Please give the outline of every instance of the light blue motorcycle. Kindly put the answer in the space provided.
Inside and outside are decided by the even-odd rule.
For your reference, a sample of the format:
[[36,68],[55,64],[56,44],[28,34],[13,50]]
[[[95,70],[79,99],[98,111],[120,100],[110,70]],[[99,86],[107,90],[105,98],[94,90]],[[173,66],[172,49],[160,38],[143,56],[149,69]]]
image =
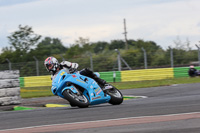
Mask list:
[[69,102],[72,107],[77,106],[81,108],[84,108],[89,106],[90,105],[94,105],[104,103],[109,103],[114,105],[118,105],[122,103],[123,101],[123,96],[121,92],[116,88],[113,85],[111,89],[110,89],[103,91],[101,87],[98,85],[96,81],[91,78],[78,74],[80,73],[74,72],[73,74],[69,74],[63,69],[62,71],[61,69],[55,78],[52,83],[52,87],[51,89],[53,94],[56,95],[57,95],[69,101]]

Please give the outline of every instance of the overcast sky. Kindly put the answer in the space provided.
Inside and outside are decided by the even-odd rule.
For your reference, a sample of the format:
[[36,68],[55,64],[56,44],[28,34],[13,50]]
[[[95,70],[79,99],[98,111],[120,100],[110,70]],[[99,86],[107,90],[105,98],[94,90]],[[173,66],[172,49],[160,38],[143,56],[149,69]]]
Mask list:
[[128,34],[127,35],[128,39],[143,39],[146,41],[153,41],[165,49],[169,46],[175,46],[173,42],[178,36],[184,43],[187,38],[195,49],[195,44],[198,44],[200,40],[200,0],[0,0],[0,48],[9,46],[7,37],[13,32],[17,30],[20,24],[23,26],[27,25],[32,27],[34,32],[45,37],[47,36],[60,39],[66,47],[72,44],[80,37],[89,38],[90,42],[105,41],[109,42],[115,39],[124,39],[124,35],[122,33],[124,32],[123,21],[124,17],[126,20]]

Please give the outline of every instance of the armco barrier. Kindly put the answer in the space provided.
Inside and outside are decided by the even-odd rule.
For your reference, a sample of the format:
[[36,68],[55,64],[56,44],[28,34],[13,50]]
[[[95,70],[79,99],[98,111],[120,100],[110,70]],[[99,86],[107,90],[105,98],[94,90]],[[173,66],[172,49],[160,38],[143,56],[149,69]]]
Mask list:
[[[188,77],[189,76],[188,73],[189,67],[176,67],[178,68],[174,68],[174,76],[175,78],[184,77]],[[194,67],[198,70],[200,70],[200,67]]]
[[[134,70],[120,71],[122,72],[118,71],[115,72],[116,76],[115,81],[118,82],[136,81],[153,80],[157,80],[171,78],[188,77],[188,67],[179,67],[177,68],[166,68],[148,69]],[[20,86],[23,87],[32,87],[47,86],[51,86],[51,82],[49,74],[48,76],[42,76],[24,77],[20,77]],[[110,72],[98,72],[100,73],[100,77],[108,82],[113,82],[113,76],[114,72],[112,71]],[[200,67],[194,67],[199,70],[200,68]]]
[[184,77],[188,77],[188,69],[190,68],[186,67],[177,67],[179,68],[174,68],[174,76],[175,78]]
[[0,105],[7,105],[16,104],[20,104],[21,100],[20,95],[20,89],[19,85],[20,87],[19,80],[19,72],[18,70],[14,70],[12,71],[9,70],[5,71],[0,71]]
[[[20,87],[34,87],[47,86],[51,86],[52,82],[51,80],[51,76],[47,75],[49,76],[38,76],[24,77],[20,77]],[[114,72],[98,72],[100,73],[100,77],[108,82],[113,82],[113,74]],[[115,81],[118,82],[122,81],[121,80],[120,76],[121,78],[121,76],[119,71],[116,71],[115,73],[116,75]]]
[[158,80],[163,79],[172,78],[174,77],[173,68],[161,68],[157,69],[149,69],[135,70],[121,71],[121,81],[123,82],[130,81],[134,81],[151,80]]
[[108,82],[114,82],[114,76],[113,78],[114,74],[114,72],[116,77],[115,78],[115,82],[121,82],[121,73],[122,72],[118,71],[113,72],[115,71],[111,72],[99,72],[100,74],[100,78],[101,78],[107,81]]
[[24,86],[22,87],[34,87],[47,86],[51,86],[52,82],[51,80],[51,76],[50,75],[46,76],[38,76],[24,77],[19,80],[24,82],[22,83],[19,84]]

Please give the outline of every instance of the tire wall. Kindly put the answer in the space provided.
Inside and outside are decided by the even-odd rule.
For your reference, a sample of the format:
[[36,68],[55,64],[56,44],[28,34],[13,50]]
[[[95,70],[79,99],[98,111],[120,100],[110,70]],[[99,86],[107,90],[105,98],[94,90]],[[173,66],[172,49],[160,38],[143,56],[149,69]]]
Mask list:
[[0,71],[0,106],[5,105],[19,104],[21,103],[20,90],[19,72],[18,70],[7,70],[5,71]]

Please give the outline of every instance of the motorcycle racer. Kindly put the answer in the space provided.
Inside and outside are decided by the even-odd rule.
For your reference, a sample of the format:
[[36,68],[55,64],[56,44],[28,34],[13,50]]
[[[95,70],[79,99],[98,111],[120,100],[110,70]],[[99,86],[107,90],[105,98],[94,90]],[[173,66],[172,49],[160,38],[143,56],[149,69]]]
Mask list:
[[189,76],[192,77],[198,76],[198,73],[197,68],[196,70],[192,64],[189,68],[188,73]]
[[[66,72],[68,73],[72,73],[76,71],[79,65],[77,63],[73,63],[68,61],[62,61],[60,64],[56,58],[51,56],[51,57],[46,58],[44,62],[45,68],[46,66],[47,71],[51,72],[51,80],[53,81],[54,79],[57,75],[60,70],[65,69]],[[100,86],[103,90],[106,90],[112,88],[112,86],[111,86],[104,80],[100,78],[95,74],[88,68],[84,68],[86,69],[83,69],[79,72],[80,74],[91,78],[95,80]]]

